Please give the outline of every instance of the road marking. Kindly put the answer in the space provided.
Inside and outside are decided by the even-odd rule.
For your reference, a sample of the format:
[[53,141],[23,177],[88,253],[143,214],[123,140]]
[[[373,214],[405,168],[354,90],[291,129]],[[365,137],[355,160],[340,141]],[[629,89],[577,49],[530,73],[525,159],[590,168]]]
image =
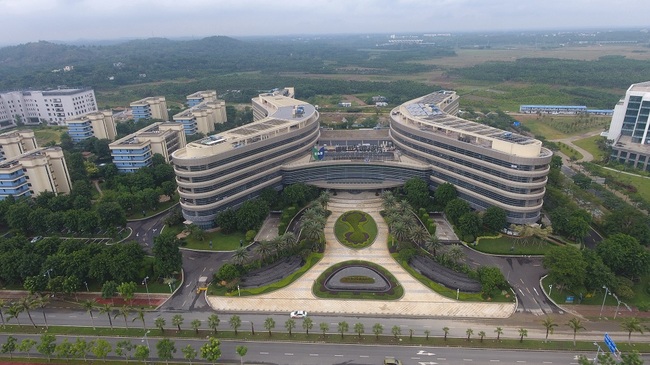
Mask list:
[[268,352],[260,352],[261,355],[267,355],[270,353]]
[[291,353],[284,353],[285,356],[292,356],[295,354]]
[[75,315],[69,315],[69,318],[76,318],[79,316]]
[[418,357],[411,357],[411,359],[416,360],[420,360],[420,358]]
[[472,359],[463,359],[463,361],[467,362],[471,362],[474,360]]
[[520,361],[522,360],[518,361],[515,362],[519,363],[526,363],[526,361]]
[[333,356],[337,357],[342,357],[345,355],[339,354],[337,354]]
[[186,286],[186,288],[190,286],[191,284],[192,283],[188,283]]
[[363,358],[369,358],[369,356],[367,355],[361,355],[358,357]]
[[416,354],[419,355],[433,356],[435,355],[434,353],[426,352],[423,350],[421,350]]
[[446,358],[437,358],[437,360],[442,361],[446,361]]
[[521,289],[522,288],[518,288],[518,289],[523,297],[524,295],[525,297],[525,295]]
[[318,355],[320,354],[309,354],[309,356],[316,357],[320,356]]
[[490,360],[490,362],[500,362],[500,360]]
[[205,272],[206,268],[205,266],[202,271],[202,273]]
[[545,361],[545,362],[542,363],[546,364],[551,364],[554,362],[550,362]]
[[536,289],[537,288],[533,288],[534,292],[535,290],[536,295],[540,296],[539,295],[539,294]]
[[525,285],[525,284],[522,278],[520,278],[521,283]]
[[187,301],[184,301],[181,307],[185,307],[185,305]]

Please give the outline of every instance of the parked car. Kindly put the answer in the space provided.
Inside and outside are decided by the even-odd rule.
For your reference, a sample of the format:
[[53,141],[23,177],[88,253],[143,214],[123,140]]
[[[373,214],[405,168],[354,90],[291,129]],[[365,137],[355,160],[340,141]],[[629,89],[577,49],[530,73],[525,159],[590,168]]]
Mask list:
[[396,359],[393,357],[385,357],[384,361],[384,365],[402,365],[402,363],[401,361]]
[[42,239],[44,238],[41,236],[36,236],[32,238],[30,242],[33,243],[35,243],[41,240]]
[[290,317],[294,319],[302,319],[308,316],[306,311],[298,310],[300,311],[293,311],[290,313]]

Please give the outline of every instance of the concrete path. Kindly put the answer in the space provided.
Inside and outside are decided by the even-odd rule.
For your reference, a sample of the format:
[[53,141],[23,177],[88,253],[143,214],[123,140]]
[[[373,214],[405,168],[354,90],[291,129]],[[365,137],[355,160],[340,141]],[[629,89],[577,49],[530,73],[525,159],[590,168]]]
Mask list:
[[[381,200],[372,193],[354,194],[340,193],[329,201],[328,208],[332,213],[328,219],[325,228],[326,249],[324,258],[310,270],[288,287],[269,293],[253,297],[208,297],[208,302],[213,309],[218,311],[267,312],[272,313],[302,310],[322,314],[331,314],[446,317],[506,318],[515,312],[515,303],[458,302],[435,293],[408,274],[389,254],[387,246],[388,227],[379,213],[381,209]],[[339,262],[356,259],[370,261],[380,265],[390,271],[404,288],[405,295],[400,299],[392,301],[323,299],[315,297],[312,293],[312,285],[319,275],[330,266]],[[374,244],[364,249],[356,250],[348,248],[339,243],[334,234],[334,224],[340,215],[349,210],[361,210],[371,215],[378,225],[378,234]]]

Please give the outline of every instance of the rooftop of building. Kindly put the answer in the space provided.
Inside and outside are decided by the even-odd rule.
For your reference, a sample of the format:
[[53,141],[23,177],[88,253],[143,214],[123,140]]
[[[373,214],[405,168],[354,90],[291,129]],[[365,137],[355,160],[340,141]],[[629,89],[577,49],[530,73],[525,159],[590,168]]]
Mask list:
[[5,169],[12,168],[16,166],[21,164],[21,160],[22,161],[30,159],[40,158],[44,156],[49,152],[62,152],[61,147],[55,146],[50,147],[46,147],[35,149],[18,156],[0,162],[0,169]]
[[647,82],[644,82],[633,84],[630,86],[629,91],[646,92],[650,92],[650,81],[645,81]]
[[205,90],[201,91],[198,91],[189,95],[187,95],[186,99],[196,99],[203,98],[207,96],[216,96],[216,90]]
[[21,129],[19,130],[14,130],[2,133],[0,133],[0,137],[18,137],[22,135],[29,134],[34,134],[33,130],[29,129]]
[[92,91],[94,90],[90,87],[84,87],[80,88],[63,88],[48,90],[21,90],[1,91],[0,95],[5,94],[15,93],[19,93],[23,95],[30,95],[33,93],[41,93],[45,96],[68,95],[72,95],[83,92]]
[[501,141],[519,145],[539,144],[541,147],[541,142],[535,139],[530,137],[496,128],[483,124],[447,114],[441,110],[441,104],[450,96],[444,92],[436,92],[410,101],[403,104],[397,108],[401,113],[406,114],[424,124],[429,125],[432,132],[440,132],[456,136],[460,140],[470,143],[477,143],[485,147],[489,147],[484,143],[479,142]]
[[[174,130],[182,129],[182,125],[178,123],[172,122],[158,122],[150,125],[142,129],[113,142],[109,146],[129,145],[140,144],[144,142],[147,137],[153,137],[168,133],[174,133]],[[141,137],[145,140],[140,140]]]
[[131,106],[144,105],[148,105],[149,103],[156,102],[160,102],[158,101],[163,100],[166,98],[163,96],[154,96],[152,97],[147,97],[130,103]]
[[614,145],[614,149],[624,150],[626,151],[639,153],[647,155],[650,155],[650,145],[646,144],[636,143],[638,142],[632,142],[631,136],[620,136]]

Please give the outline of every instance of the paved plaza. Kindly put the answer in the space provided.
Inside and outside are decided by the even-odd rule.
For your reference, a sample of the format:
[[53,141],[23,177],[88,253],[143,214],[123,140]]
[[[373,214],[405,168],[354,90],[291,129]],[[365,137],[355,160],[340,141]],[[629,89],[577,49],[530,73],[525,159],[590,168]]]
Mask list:
[[[423,285],[402,268],[390,255],[387,246],[388,227],[380,214],[382,201],[372,193],[365,192],[360,194],[341,193],[332,197],[327,207],[332,213],[328,218],[325,228],[326,248],[324,258],[300,278],[287,287],[263,295],[247,297],[227,297],[207,296],[208,303],[214,310],[230,312],[266,312],[271,313],[288,312],[295,310],[305,310],[315,314],[338,314],[386,316],[464,317],[471,318],[507,318],[515,312],[515,303],[460,302],[442,296]],[[312,292],[312,285],[319,275],[331,265],[348,260],[366,260],[380,265],[392,273],[404,289],[404,296],[397,300],[388,301],[337,299],[323,299],[315,297]],[[348,248],[339,243],[334,234],[334,224],[340,215],[349,210],[361,210],[371,215],[378,225],[378,234],[374,244],[364,249],[356,250]]]

